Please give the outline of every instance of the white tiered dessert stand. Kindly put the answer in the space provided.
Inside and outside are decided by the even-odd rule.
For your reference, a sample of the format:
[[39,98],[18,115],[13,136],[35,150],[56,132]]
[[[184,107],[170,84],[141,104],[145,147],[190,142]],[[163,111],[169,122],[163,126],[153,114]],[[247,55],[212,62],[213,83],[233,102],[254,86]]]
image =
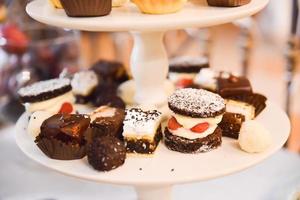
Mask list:
[[[208,153],[192,155],[169,151],[161,142],[154,156],[150,157],[129,157],[123,166],[115,170],[105,173],[94,170],[88,164],[86,159],[71,161],[60,161],[50,159],[43,154],[34,143],[32,138],[27,134],[28,114],[23,114],[16,125],[16,142],[23,152],[30,158],[47,167],[67,175],[103,183],[130,185],[135,186],[139,200],[150,200],[157,199],[164,200],[171,199],[171,186],[176,184],[207,180],[235,173],[255,165],[267,158],[280,149],[287,140],[290,130],[290,121],[284,112],[274,104],[268,102],[267,107],[257,119],[270,131],[273,137],[273,142],[270,148],[265,152],[256,154],[249,154],[240,150],[236,141],[228,138],[223,138],[223,143],[221,147]],[[174,14],[160,15],[149,15],[141,14],[135,6],[130,3],[124,7],[114,9],[109,16],[93,18],[71,18],[66,16],[63,10],[54,9],[44,0],[33,0],[26,8],[29,15],[38,21],[48,24],[65,28],[92,31],[129,31],[133,34],[135,43],[131,59],[131,67],[134,80],[123,85],[124,92],[128,92],[134,88],[134,102],[140,104],[148,104],[160,106],[165,104],[168,93],[172,91],[171,85],[166,79],[168,71],[168,59],[163,44],[163,36],[165,31],[175,29],[193,27],[206,27],[230,22],[253,14],[264,8],[269,0],[252,0],[250,4],[241,7],[231,8],[224,8],[208,7],[205,0],[200,0],[194,4],[189,1],[182,11]]]

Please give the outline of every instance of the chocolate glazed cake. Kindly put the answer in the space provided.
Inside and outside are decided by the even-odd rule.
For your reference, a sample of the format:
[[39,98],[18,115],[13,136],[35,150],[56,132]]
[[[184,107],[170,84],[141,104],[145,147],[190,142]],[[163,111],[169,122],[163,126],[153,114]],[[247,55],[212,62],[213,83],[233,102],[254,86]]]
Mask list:
[[225,100],[218,95],[205,90],[191,89],[182,89],[176,91],[168,99],[169,108],[174,112],[168,122],[168,125],[164,132],[164,137],[165,145],[171,150],[186,153],[197,153],[206,152],[216,148],[222,144],[222,131],[218,126],[222,119],[225,109]]

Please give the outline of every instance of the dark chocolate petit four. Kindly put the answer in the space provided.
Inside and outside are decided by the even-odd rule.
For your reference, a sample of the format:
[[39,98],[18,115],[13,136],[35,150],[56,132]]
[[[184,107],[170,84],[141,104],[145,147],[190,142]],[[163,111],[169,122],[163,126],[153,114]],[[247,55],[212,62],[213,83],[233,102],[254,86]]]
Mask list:
[[71,90],[72,90],[70,80],[65,78],[59,79],[53,79],[45,81],[41,81],[28,86],[22,88],[18,91],[19,99],[24,105],[27,111],[32,113],[36,111],[40,111],[44,110],[54,114],[59,112],[62,108],[62,104],[69,104],[69,106],[73,107],[74,97]]
[[242,124],[245,120],[245,116],[240,114],[234,113],[230,113],[226,112],[223,116],[221,123],[219,123],[219,126],[222,130],[223,136],[228,137],[235,139],[239,139],[238,138]]
[[128,74],[127,74],[125,66],[121,63],[116,61],[99,60],[101,61],[99,61],[93,65],[91,69],[103,80],[106,82],[110,82],[119,84],[124,82],[128,80],[129,78]]
[[223,7],[235,7],[245,5],[252,1],[250,0],[207,0],[208,4],[208,5],[212,6]]
[[84,135],[89,126],[90,122],[90,118],[86,115],[68,114],[56,114],[43,122],[41,126],[41,130],[40,134],[36,138],[35,142],[42,152],[52,159],[67,160],[79,159],[83,158],[86,154],[86,140],[84,139]]
[[222,144],[222,130],[217,126],[220,123],[225,112],[225,100],[217,94],[205,90],[188,88],[186,89],[181,89],[174,92],[168,99],[169,108],[173,111],[172,117],[169,119],[167,128],[165,129],[164,140],[167,147],[171,150],[186,153],[195,153],[206,152],[216,148]]
[[123,136],[125,141],[127,153],[149,154],[153,154],[156,149],[162,137],[161,123],[162,119],[162,113],[156,110],[144,111],[138,108],[133,108],[126,110],[126,112],[123,129]]
[[107,15],[111,12],[112,8],[112,0],[60,0],[63,7],[67,15],[71,17],[90,17],[103,16]]
[[194,57],[184,56],[182,57],[177,57],[170,60],[169,69],[169,79],[179,88],[183,88],[192,86],[194,77],[203,69],[209,67],[209,63],[207,58],[205,57]]
[[120,139],[122,138],[123,127],[123,123],[125,116],[125,111],[122,109],[105,106],[102,106],[94,111],[90,116],[91,118],[91,125],[90,125],[92,132],[92,136],[93,138],[98,137],[109,136],[116,137]]
[[99,171],[109,171],[117,168],[124,164],[126,157],[126,150],[123,142],[116,138],[115,137],[105,136],[106,137],[96,138],[94,139],[91,144],[88,145],[87,150],[87,156],[89,164],[95,169]]
[[76,99],[76,103],[82,104],[86,104],[87,103],[91,100],[91,96],[92,96],[99,83],[98,77],[95,73],[95,72],[90,70],[88,71],[82,71],[75,73],[71,82],[73,94],[75,95]]

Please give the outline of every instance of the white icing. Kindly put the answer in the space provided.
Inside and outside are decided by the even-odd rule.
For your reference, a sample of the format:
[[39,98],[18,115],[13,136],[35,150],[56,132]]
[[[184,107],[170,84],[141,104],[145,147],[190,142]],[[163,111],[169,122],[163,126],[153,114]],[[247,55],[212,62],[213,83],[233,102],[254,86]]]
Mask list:
[[81,71],[77,73],[76,73],[73,78],[71,82],[73,93],[76,95],[88,96],[92,91],[98,84],[98,78],[94,71]]
[[129,1],[130,0],[112,0],[112,6],[115,7],[119,7],[123,5]]
[[202,87],[215,91],[217,87],[217,81],[216,76],[217,78],[218,73],[214,71],[213,70],[208,68],[204,68],[195,76],[194,81],[194,82]]
[[36,112],[34,111],[39,111],[43,110],[55,114],[60,110],[62,104],[66,102],[73,104],[75,100],[73,95],[71,91],[63,95],[47,100],[39,102],[33,103],[26,103],[24,104],[27,111],[31,113]]
[[208,129],[205,131],[201,133],[197,133],[193,132],[189,129],[184,128],[182,127],[176,130],[169,130],[172,134],[185,138],[193,140],[193,139],[197,139],[206,137],[214,132],[217,127],[217,125],[210,125]]
[[182,125],[184,127],[188,129],[192,128],[197,125],[197,124],[206,122],[210,124],[210,125],[214,125],[219,124],[222,120],[223,115],[219,115],[213,118],[194,118],[177,114],[173,113],[173,115],[176,119],[178,123]]
[[65,78],[60,78],[62,79],[54,79],[43,81],[38,82],[28,86],[21,88],[18,92],[19,95],[22,96],[36,96],[40,94],[53,91],[67,86],[70,85],[70,80]]
[[250,120],[243,123],[240,132],[238,140],[241,149],[249,153],[257,153],[262,152],[268,149],[272,142],[272,138],[270,132],[261,124],[253,120]]
[[42,124],[46,119],[50,118],[53,114],[49,112],[45,111],[37,111],[32,114],[29,121],[27,130],[28,132],[32,137],[34,139],[38,136],[40,132],[40,128]]
[[162,118],[162,113],[153,110],[149,111],[143,111],[140,109],[128,109],[130,110],[126,110],[126,114],[124,122],[123,131],[123,136],[126,137],[134,137],[138,139],[143,137],[154,138],[155,135],[159,126],[160,126]]
[[250,120],[255,118],[255,107],[244,102],[241,102],[233,100],[226,100],[226,110],[227,112],[236,113],[244,115],[246,120]]
[[115,116],[116,110],[116,108],[114,108],[106,106],[101,106],[90,114],[91,121],[93,121],[98,118],[103,117],[103,118],[107,117],[111,117]]
[[196,75],[196,73],[181,73],[173,72],[169,72],[169,80],[170,80],[175,83],[182,79],[191,79],[193,80]]
[[182,57],[177,57],[170,59],[170,66],[175,66],[177,65],[190,67],[189,66],[201,65],[208,64],[208,58],[203,56],[201,57],[185,56],[180,56]]

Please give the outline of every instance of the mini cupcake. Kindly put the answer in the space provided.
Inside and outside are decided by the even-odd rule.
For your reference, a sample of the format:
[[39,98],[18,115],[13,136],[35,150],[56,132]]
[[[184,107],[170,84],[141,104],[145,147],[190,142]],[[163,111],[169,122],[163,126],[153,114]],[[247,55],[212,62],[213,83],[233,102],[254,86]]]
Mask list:
[[115,7],[120,7],[127,3],[129,0],[112,0],[112,6]]
[[50,2],[54,7],[58,9],[62,9],[63,8],[60,0],[49,0]]
[[208,91],[188,88],[189,89],[182,89],[175,91],[175,93],[170,96],[168,100],[168,104],[171,111],[173,111],[172,115],[169,120],[164,133],[164,140],[167,147],[171,150],[186,153],[196,153],[207,152],[220,146],[222,142],[222,131],[218,126],[222,119],[223,115],[225,112],[225,100],[218,95]]
[[86,141],[84,136],[86,131],[89,126],[90,122],[90,118],[86,115],[64,114],[57,114],[49,118],[44,121],[41,126],[41,130],[40,134],[36,138],[35,142],[42,152],[50,158],[54,159],[63,160],[70,160],[79,159],[83,158],[86,154]]
[[208,4],[208,5],[212,6],[223,7],[235,7],[244,5],[248,4],[251,0],[207,0]]
[[184,5],[187,1],[188,0],[132,0],[132,2],[136,4],[143,13],[150,14],[161,14],[174,13],[179,11]]
[[62,5],[65,10],[66,14],[71,17],[90,17],[103,16],[107,15],[111,12],[112,6],[112,0],[71,0],[73,1],[67,0],[60,0]]

